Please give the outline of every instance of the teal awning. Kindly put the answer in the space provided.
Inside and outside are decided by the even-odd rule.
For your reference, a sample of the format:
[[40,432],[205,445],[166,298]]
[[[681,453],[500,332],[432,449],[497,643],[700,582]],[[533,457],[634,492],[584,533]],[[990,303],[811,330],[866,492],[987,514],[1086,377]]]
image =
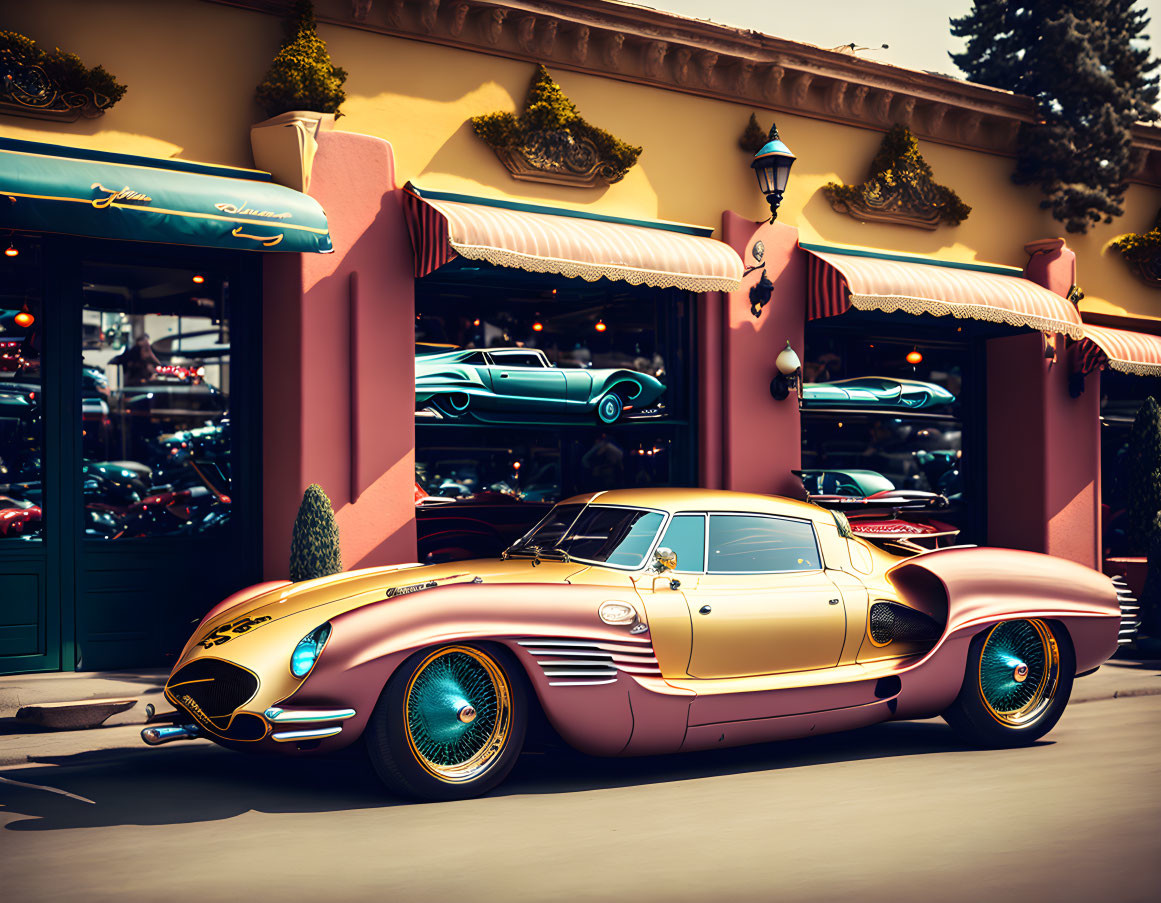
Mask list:
[[324,211],[313,198],[273,183],[267,173],[168,159],[149,158],[0,138],[0,230],[40,231],[103,238],[242,250],[327,253],[333,250]]

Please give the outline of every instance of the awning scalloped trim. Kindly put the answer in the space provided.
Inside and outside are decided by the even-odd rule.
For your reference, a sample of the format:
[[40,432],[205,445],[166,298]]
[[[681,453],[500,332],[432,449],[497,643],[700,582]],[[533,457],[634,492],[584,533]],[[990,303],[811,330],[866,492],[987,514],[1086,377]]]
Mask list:
[[494,265],[518,269],[535,273],[551,273],[593,282],[603,278],[656,288],[677,288],[700,293],[713,291],[728,292],[738,288],[738,280],[724,277],[720,278],[645,269],[637,267],[580,262],[528,254],[508,249],[460,243],[449,238],[449,244],[461,256],[467,259],[482,260]]
[[968,319],[998,323],[1052,333],[1061,333],[1077,341],[1084,337],[1083,325],[1057,319],[1028,314],[987,305],[967,304],[907,296],[859,295],[851,293],[849,297],[851,306],[859,310],[867,311],[872,310],[886,313],[901,312],[912,315],[949,316],[960,319]]
[[1151,377],[1156,376],[1161,376],[1161,363],[1147,363],[1130,361],[1112,358],[1106,358],[1106,366],[1110,369],[1137,376]]

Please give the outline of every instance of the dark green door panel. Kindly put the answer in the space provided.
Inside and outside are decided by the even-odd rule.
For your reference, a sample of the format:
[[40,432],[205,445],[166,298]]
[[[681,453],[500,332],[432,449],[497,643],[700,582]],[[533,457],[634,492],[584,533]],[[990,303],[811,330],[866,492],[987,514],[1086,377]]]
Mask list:
[[44,652],[46,630],[42,580],[41,574],[0,574],[0,656],[41,656]]

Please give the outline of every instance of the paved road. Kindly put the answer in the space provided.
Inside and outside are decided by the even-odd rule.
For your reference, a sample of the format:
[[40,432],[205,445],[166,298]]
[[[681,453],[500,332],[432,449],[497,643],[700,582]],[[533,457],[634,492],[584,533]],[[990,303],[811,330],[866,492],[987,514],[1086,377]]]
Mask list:
[[202,741],[115,754],[82,754],[0,771],[0,887],[9,901],[344,901],[710,901],[973,901],[1154,901],[1161,898],[1161,696],[1110,700],[1071,706],[1055,731],[1033,749],[982,752],[959,749],[942,721],[890,724],[834,737],[652,760],[597,760],[567,755],[524,757],[508,784],[491,797],[455,804],[398,805],[381,793],[359,761],[274,760],[229,753]]

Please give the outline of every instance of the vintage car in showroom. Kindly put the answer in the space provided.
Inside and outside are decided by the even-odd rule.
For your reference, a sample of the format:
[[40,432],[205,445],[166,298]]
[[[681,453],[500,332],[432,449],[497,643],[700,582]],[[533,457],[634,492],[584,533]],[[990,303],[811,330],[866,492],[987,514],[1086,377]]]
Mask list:
[[503,780],[520,754],[530,717],[544,716],[565,742],[590,755],[625,756],[704,750],[851,729],[886,721],[943,716],[968,742],[989,748],[1028,745],[1054,727],[1067,703],[1075,677],[1098,669],[1136,630],[1136,607],[1122,584],[1077,563],[1025,551],[960,547],[907,556],[891,555],[852,535],[842,515],[802,501],[724,491],[655,488],[591,493],[562,501],[498,559],[366,569],[308,581],[263,583],[226,599],[206,615],[184,648],[164,690],[176,710],[169,725],[152,724],[141,733],[148,744],[201,736],[233,748],[322,753],[362,741],[383,783],[398,794],[429,800],[464,798],[485,792]]
[[954,394],[935,383],[906,379],[873,376],[852,378],[827,382],[809,382],[803,384],[801,404],[805,408],[864,408],[882,410],[923,410],[953,404],[956,400]]
[[522,422],[532,419],[549,423],[553,418],[574,419],[595,414],[600,423],[613,424],[628,412],[639,412],[654,404],[665,391],[665,385],[649,374],[629,369],[558,368],[552,365],[542,351],[530,348],[496,348],[488,349],[464,349],[416,356],[415,368],[416,409],[433,408],[441,417],[453,419],[469,415],[479,420],[493,423]]

